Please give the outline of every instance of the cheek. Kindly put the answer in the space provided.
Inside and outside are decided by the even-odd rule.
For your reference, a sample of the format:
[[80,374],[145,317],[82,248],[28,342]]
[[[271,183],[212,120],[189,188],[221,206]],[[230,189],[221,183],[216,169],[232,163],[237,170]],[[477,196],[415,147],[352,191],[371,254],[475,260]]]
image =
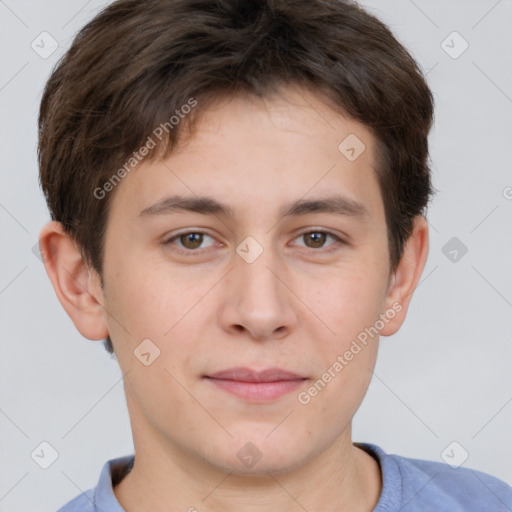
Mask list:
[[362,272],[353,267],[345,273],[338,273],[338,277],[326,280],[324,286],[315,293],[315,311],[319,311],[319,317],[330,329],[311,324],[308,339],[314,340],[313,355],[315,380],[302,398],[301,404],[306,403],[311,417],[317,416],[327,423],[342,425],[349,421],[361,403],[368,388],[376,361],[378,349],[378,331],[374,330],[383,304],[382,279],[379,279],[377,269],[366,266]]
[[357,335],[364,328],[374,324],[382,310],[384,302],[385,276],[380,270],[378,265],[372,265],[368,263],[359,267],[351,266],[332,273],[328,279],[323,280],[322,286],[317,290],[314,298],[315,308],[320,318],[334,332],[333,336],[337,341],[342,343],[348,341]]
[[111,309],[117,313],[119,322],[124,321],[123,325],[132,335],[161,338],[186,314],[190,291],[180,283],[179,273],[175,273],[177,278],[170,279],[164,268],[160,268],[156,265],[145,265],[134,257],[129,259],[119,254],[117,259],[124,264],[117,268],[110,282],[109,305]]

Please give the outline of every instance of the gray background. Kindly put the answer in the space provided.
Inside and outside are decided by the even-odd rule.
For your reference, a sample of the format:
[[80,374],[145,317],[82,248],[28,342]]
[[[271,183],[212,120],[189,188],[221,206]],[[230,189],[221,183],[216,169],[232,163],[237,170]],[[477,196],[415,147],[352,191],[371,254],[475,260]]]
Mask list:
[[[416,58],[425,72],[436,99],[436,121],[430,139],[435,185],[439,191],[429,212],[431,247],[428,262],[405,324],[395,336],[381,339],[379,358],[370,389],[354,420],[353,440],[377,443],[389,452],[411,457],[442,461],[442,452],[455,440],[458,444],[450,454],[459,459],[464,449],[469,455],[463,466],[488,472],[512,484],[512,403],[512,347],[510,331],[512,312],[512,175],[511,168],[512,86],[512,0],[453,1],[397,0],[382,2],[376,0],[360,2],[385,21]],[[42,89],[54,64],[68,47],[76,31],[108,2],[97,0],[0,0],[1,65],[0,69],[1,159],[0,219],[2,230],[0,297],[2,352],[0,398],[0,512],[54,511],[82,491],[95,485],[105,460],[134,452],[119,368],[98,342],[88,341],[79,334],[58,301],[41,262],[32,251],[40,230],[49,217],[38,183],[36,159],[36,117]],[[42,469],[30,455],[45,441],[58,451],[58,459],[47,469]],[[58,49],[44,60],[31,47],[32,41],[40,42],[44,30],[58,42]],[[455,30],[470,44],[457,59],[452,56],[463,47],[457,36],[445,40]],[[454,236],[458,245],[444,247]],[[462,256],[462,243],[468,251]]]

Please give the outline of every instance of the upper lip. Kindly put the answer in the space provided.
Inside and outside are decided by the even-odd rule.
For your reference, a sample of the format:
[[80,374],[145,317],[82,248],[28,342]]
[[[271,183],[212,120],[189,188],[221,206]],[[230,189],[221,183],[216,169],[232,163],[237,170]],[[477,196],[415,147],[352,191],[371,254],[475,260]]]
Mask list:
[[242,367],[235,367],[207,375],[205,377],[219,379],[248,382],[264,382],[287,381],[292,380],[305,379],[306,377],[285,370],[280,368],[270,368],[259,371],[251,370],[250,368]]

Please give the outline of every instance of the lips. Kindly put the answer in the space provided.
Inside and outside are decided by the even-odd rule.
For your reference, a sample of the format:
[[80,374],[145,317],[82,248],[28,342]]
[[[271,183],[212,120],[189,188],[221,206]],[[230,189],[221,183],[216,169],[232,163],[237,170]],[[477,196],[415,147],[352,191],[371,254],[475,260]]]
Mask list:
[[260,371],[255,371],[248,368],[238,367],[218,372],[205,376],[208,382],[212,383],[217,389],[235,396],[247,402],[261,404],[266,402],[273,401],[295,390],[303,384],[308,378],[292,372],[278,368],[271,368]]
[[210,378],[246,382],[272,382],[298,380],[306,379],[302,376],[279,368],[271,368],[260,371],[254,371],[248,368],[241,367],[237,367],[225,370],[206,376]]

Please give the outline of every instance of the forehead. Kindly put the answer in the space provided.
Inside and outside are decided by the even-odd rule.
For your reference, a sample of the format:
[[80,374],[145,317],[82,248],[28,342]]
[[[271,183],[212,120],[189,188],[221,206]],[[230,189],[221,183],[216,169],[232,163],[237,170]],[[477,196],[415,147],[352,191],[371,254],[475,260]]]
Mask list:
[[207,139],[221,138],[224,133],[228,132],[237,139],[245,134],[254,134],[261,131],[288,134],[292,143],[291,134],[295,134],[297,138],[306,137],[311,144],[321,141],[337,149],[341,135],[355,134],[368,146],[367,158],[373,152],[374,138],[369,128],[348,115],[339,105],[335,105],[331,98],[320,90],[316,91],[311,86],[283,85],[260,98],[254,94],[240,93],[229,96],[219,96],[208,101],[206,108],[202,109],[200,100],[194,116],[192,132],[185,125],[180,141],[173,150],[174,155],[186,150],[190,152]]
[[284,205],[302,198],[325,196],[337,191],[356,202],[365,203],[370,214],[378,215],[379,205],[371,204],[380,199],[374,168],[375,139],[368,128],[325,103],[325,98],[307,89],[289,87],[282,88],[263,98],[240,94],[230,97],[221,97],[202,110],[200,101],[192,132],[188,133],[165,159],[142,163],[124,179],[116,193],[120,196],[117,202],[130,209],[133,218],[165,196],[178,194],[185,197],[214,196],[237,214],[251,206],[260,213],[271,210],[282,215]]

